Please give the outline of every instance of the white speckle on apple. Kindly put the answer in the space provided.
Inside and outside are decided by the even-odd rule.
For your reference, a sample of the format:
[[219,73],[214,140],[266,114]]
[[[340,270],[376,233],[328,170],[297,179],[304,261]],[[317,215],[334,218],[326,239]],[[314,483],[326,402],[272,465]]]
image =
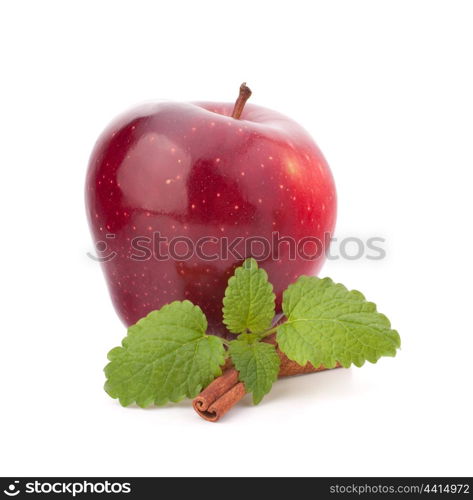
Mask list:
[[260,197],[258,200],[258,203],[260,203],[260,205],[263,201]]
[[219,197],[222,195],[219,193],[217,193],[216,196]]
[[215,161],[216,163],[220,163],[221,159],[220,158],[216,158]]
[[168,185],[171,184],[172,180],[170,179],[168,179],[164,182]]
[[191,207],[193,209],[197,208],[196,207],[195,204],[192,204]]
[[272,156],[268,156],[268,160],[271,160],[269,161],[273,160],[273,157]]
[[235,210],[238,210],[239,208],[238,204],[237,206],[236,204],[234,207]]

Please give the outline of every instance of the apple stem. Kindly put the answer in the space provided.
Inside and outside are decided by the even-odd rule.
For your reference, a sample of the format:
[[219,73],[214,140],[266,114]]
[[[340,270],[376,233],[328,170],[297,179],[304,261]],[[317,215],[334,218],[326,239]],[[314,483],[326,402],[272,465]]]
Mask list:
[[239,119],[241,115],[245,105],[252,93],[250,89],[247,86],[245,82],[240,85],[239,95],[235,103],[234,108],[232,114],[232,118]]

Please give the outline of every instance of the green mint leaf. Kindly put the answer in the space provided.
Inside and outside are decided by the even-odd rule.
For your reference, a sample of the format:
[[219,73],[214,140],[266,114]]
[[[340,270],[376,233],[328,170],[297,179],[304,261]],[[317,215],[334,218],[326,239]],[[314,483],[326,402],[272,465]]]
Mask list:
[[134,402],[141,407],[146,407],[152,404],[161,405],[171,401],[176,402],[185,398],[193,398],[221,372],[220,365],[224,364],[224,348],[221,341],[218,337],[206,335],[207,321],[201,309],[188,301],[180,302],[176,301],[152,312],[129,328],[127,336],[122,340],[122,347],[117,347],[111,350],[108,355],[110,362],[105,368],[106,380],[105,390],[113,398],[118,398],[122,405],[126,406]]
[[246,339],[230,341],[229,352],[236,369],[239,371],[239,378],[244,384],[247,391],[253,393],[253,403],[257,405],[270,390],[274,381],[277,379],[280,364],[280,360],[274,345],[263,342],[259,342],[255,339]]
[[352,363],[361,367],[366,360],[374,364],[381,356],[395,356],[396,349],[400,347],[400,338],[398,333],[391,329],[390,323],[386,316],[377,312],[375,304],[368,302],[360,292],[347,290],[343,285],[334,283],[331,279],[302,276],[297,282],[289,286],[283,295],[283,312],[288,320],[277,329],[277,341],[280,349],[291,359],[304,366],[309,360],[314,366],[324,365],[328,368],[335,367],[337,360],[343,367],[349,367]]
[[254,259],[250,258],[245,260],[242,266],[236,269],[235,274],[229,280],[225,295],[223,302],[223,321],[230,332],[237,334],[249,331],[256,333],[266,330],[270,325],[275,313],[274,311],[275,307],[274,303],[275,299],[272,286],[268,281],[268,277],[265,271],[259,268],[257,263]]
[[248,343],[251,343],[260,340],[260,338],[257,334],[247,333],[241,333],[243,334],[238,335],[237,339],[240,340],[242,340]]

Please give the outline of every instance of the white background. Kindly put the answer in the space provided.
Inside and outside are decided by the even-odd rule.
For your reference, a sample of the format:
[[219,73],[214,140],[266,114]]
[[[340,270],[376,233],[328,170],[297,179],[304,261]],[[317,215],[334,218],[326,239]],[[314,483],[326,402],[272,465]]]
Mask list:
[[[473,3],[465,1],[221,1],[2,1],[0,5],[1,270],[0,417],[0,475],[472,475],[472,256]],[[252,84],[253,102],[279,110],[300,122],[313,135],[332,167],[339,195],[337,236],[386,237],[387,259],[380,261],[327,262],[321,273],[362,291],[388,315],[404,340],[398,357],[382,359],[378,364],[281,381],[257,408],[246,399],[219,424],[208,424],[194,414],[188,402],[157,409],[123,409],[103,391],[105,355],[126,333],[112,308],[100,269],[85,253],[93,250],[85,216],[83,186],[88,157],[99,132],[117,114],[135,103],[150,99],[233,101],[241,80]]]

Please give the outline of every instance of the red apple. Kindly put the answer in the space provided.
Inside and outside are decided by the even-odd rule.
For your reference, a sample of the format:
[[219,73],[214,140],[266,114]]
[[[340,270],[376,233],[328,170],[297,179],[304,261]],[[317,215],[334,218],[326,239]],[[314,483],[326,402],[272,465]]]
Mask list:
[[[88,218],[93,237],[103,259],[102,265],[115,308],[127,326],[170,301],[187,299],[200,306],[207,316],[211,333],[223,334],[221,311],[224,292],[229,277],[245,257],[254,256],[267,272],[274,287],[279,307],[283,290],[301,275],[315,275],[323,263],[326,245],[334,227],[336,216],[336,195],[333,179],[326,160],[307,132],[295,122],[277,112],[245,102],[251,92],[243,84],[237,104],[204,102],[194,103],[159,102],[135,108],[113,121],[97,141],[90,160],[86,184],[86,201]],[[200,241],[200,248],[191,247]]]

